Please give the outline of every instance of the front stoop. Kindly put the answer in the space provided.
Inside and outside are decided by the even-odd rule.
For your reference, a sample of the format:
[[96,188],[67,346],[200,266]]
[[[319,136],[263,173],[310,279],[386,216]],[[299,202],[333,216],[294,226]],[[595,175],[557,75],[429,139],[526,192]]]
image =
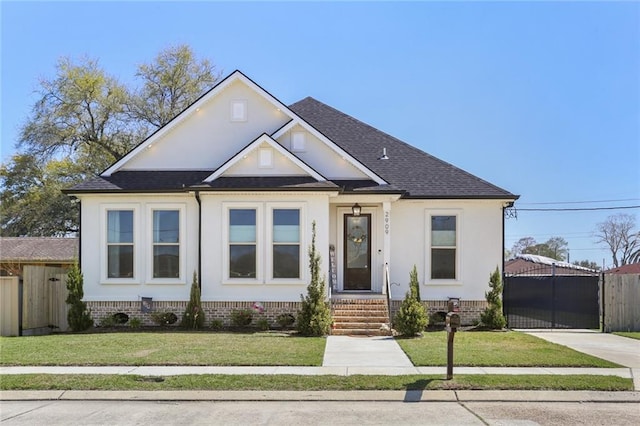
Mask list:
[[391,334],[389,315],[386,299],[356,299],[334,298],[332,302],[333,328],[330,334],[335,335],[387,336]]

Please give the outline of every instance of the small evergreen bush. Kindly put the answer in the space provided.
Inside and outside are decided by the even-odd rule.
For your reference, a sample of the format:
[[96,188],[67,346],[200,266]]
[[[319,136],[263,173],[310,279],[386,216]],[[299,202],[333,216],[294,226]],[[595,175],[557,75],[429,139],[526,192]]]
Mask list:
[[242,328],[247,327],[252,323],[253,319],[253,311],[250,309],[243,309],[239,310],[233,310],[231,313],[231,323],[234,327],[238,327]]
[[83,295],[83,277],[77,264],[75,264],[68,270],[66,285],[68,292],[66,303],[70,305],[67,317],[68,324],[72,331],[84,331],[93,326],[93,321],[90,310],[87,309],[86,303],[82,301]]
[[176,314],[172,312],[166,311],[153,311],[150,316],[153,322],[160,326],[172,325],[177,322],[178,318]]
[[265,318],[260,318],[256,323],[257,328],[261,331],[266,331],[270,329],[270,325],[267,319]]
[[129,323],[129,327],[133,329],[137,329],[141,327],[143,323],[141,318],[136,317],[132,317],[134,318],[130,318]]
[[100,320],[100,327],[109,328],[114,327],[118,324],[114,315],[110,314]]
[[282,313],[277,316],[276,321],[280,327],[280,328],[285,329],[289,328],[290,327],[295,323],[295,316],[289,313]]
[[398,312],[395,318],[394,325],[395,329],[401,334],[407,337],[413,337],[423,332],[428,324],[428,317],[426,311],[419,298],[420,297],[419,284],[416,265],[415,264],[410,274],[409,292],[407,292]]
[[506,320],[502,311],[502,299],[501,299],[503,288],[502,281],[499,269],[496,267],[495,271],[490,276],[489,283],[490,291],[484,293],[488,304],[487,308],[481,314],[481,324],[485,327],[492,329],[503,329],[506,325]]
[[198,282],[198,278],[196,273],[194,270],[189,302],[183,316],[181,324],[184,328],[191,329],[200,329],[204,327],[205,321],[205,314],[201,307],[200,290]]
[[297,329],[300,334],[304,336],[321,336],[329,334],[332,322],[331,311],[328,303],[326,300],[325,279],[320,277],[320,271],[321,257],[317,252],[315,244],[316,234],[316,224],[314,220],[312,224],[312,239],[311,246],[309,250],[309,264],[311,275],[311,279],[307,289],[307,297],[301,296],[302,305],[297,318]]
[[211,322],[210,326],[213,331],[220,331],[223,329],[224,325],[222,320],[218,319],[213,319]]

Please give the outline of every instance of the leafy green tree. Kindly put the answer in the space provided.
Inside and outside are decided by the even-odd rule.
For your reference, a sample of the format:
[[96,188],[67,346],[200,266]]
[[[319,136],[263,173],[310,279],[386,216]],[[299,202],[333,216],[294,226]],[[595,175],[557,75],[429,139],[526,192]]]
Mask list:
[[66,303],[70,306],[67,317],[68,324],[72,331],[83,331],[93,326],[93,320],[91,316],[91,312],[87,309],[86,303],[82,299],[84,295],[83,292],[83,277],[77,263],[69,269],[67,277],[66,285],[68,292]]
[[513,246],[511,253],[514,256],[520,254],[533,254],[547,257],[562,261],[565,261],[568,251],[568,243],[563,237],[553,237],[543,243],[537,243],[535,239],[531,237],[523,237]]
[[394,326],[399,333],[407,337],[412,337],[420,334],[425,329],[428,324],[428,317],[425,308],[421,303],[417,270],[415,264],[410,274],[409,292],[407,292],[398,312],[395,317]]
[[326,283],[324,277],[320,278],[320,273],[321,255],[317,252],[315,243],[316,239],[316,224],[314,220],[312,227],[312,239],[309,251],[309,265],[311,277],[306,296],[301,296],[301,309],[298,313],[297,322],[297,329],[300,334],[304,336],[321,336],[329,334],[332,322],[331,310],[326,299]]
[[0,231],[3,236],[59,236],[78,231],[77,205],[59,191],[98,174],[124,155],[152,131],[164,124],[193,102],[218,79],[213,66],[206,60],[198,60],[188,46],[177,46],[162,51],[154,62],[140,66],[136,75],[143,82],[140,90],[126,87],[100,67],[96,59],[83,58],[75,62],[68,58],[61,58],[57,63],[54,77],[40,79],[36,101],[21,130],[17,143],[18,153],[0,167]]
[[146,123],[152,129],[160,127],[167,123],[186,108],[219,80],[220,74],[216,72],[215,67],[207,60],[198,60],[190,47],[186,45],[171,46],[159,53],[153,62],[140,65],[136,75],[143,83],[142,88],[138,90],[131,96],[127,106],[130,116],[135,120]]
[[484,326],[493,329],[503,329],[506,325],[506,320],[503,314],[502,307],[502,296],[503,286],[500,272],[497,266],[495,270],[490,276],[489,283],[490,291],[484,293],[488,304],[487,308],[481,314],[481,321]]
[[81,180],[83,174],[78,172],[78,166],[69,159],[42,161],[32,155],[19,155],[12,156],[11,161],[5,165],[0,166],[0,184],[3,189],[0,195],[0,233],[4,236],[63,236],[77,231],[78,208],[71,198],[63,194],[61,190],[68,187]]
[[184,312],[181,324],[184,328],[191,329],[200,329],[204,327],[205,321],[205,314],[202,309],[201,302],[200,287],[199,287],[197,274],[194,270],[190,294],[190,299]]
[[573,262],[573,264],[579,266],[595,270],[600,270],[600,267],[596,262],[587,260],[580,260],[582,261],[577,261]]

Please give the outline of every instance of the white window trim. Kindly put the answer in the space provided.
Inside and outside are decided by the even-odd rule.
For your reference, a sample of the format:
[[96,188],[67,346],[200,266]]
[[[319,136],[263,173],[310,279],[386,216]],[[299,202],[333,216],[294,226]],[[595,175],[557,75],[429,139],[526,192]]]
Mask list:
[[[297,285],[306,283],[308,274],[306,263],[306,235],[308,231],[306,225],[306,202],[301,202],[223,202],[222,239],[223,285]],[[300,278],[273,279],[273,254],[272,250],[273,240],[273,209],[298,209],[300,213]],[[256,209],[256,278],[229,278],[229,213],[230,209]]]
[[[248,101],[245,99],[235,99],[230,101],[230,122],[246,122],[248,119]],[[237,105],[243,108],[243,113],[240,117],[235,115],[235,110]]]
[[[264,284],[263,267],[263,260],[261,254],[261,248],[264,244],[264,226],[263,222],[264,220],[263,203],[247,202],[224,202],[223,207],[222,234],[222,247],[223,277],[222,284]],[[256,210],[256,278],[231,278],[229,268],[229,230],[230,222],[229,224],[230,209],[251,209]]]
[[272,169],[274,166],[274,153],[273,148],[269,147],[267,148],[260,148],[258,151],[258,167],[262,169]]
[[[147,284],[186,284],[186,249],[187,245],[186,236],[186,205],[183,203],[150,203],[146,205],[147,231],[147,237],[145,242],[146,246],[146,270],[148,271]],[[154,244],[153,237],[153,212],[157,210],[175,210],[179,211],[179,254],[180,258],[179,262],[180,274],[179,278],[153,278],[153,248]]]
[[[266,271],[266,284],[297,284],[306,283],[306,278],[307,272],[305,267],[306,263],[305,252],[306,245],[305,234],[305,225],[306,221],[304,203],[294,202],[266,202],[267,212],[267,218],[266,241],[264,251]],[[300,274],[298,278],[273,278],[273,211],[279,209],[294,209],[299,210],[299,248],[300,252],[299,261],[299,268]]]
[[[463,214],[462,209],[427,209],[425,212],[425,256],[424,281],[425,285],[433,286],[444,285],[462,285],[463,281],[462,272],[462,252]],[[431,221],[432,216],[456,216],[456,250],[455,265],[456,263],[455,279],[431,279],[431,251],[432,247],[431,242],[432,238]]]
[[[100,276],[101,280],[100,283],[104,285],[109,284],[140,284],[142,272],[141,264],[140,247],[141,239],[140,234],[141,230],[140,221],[140,208],[139,204],[123,203],[118,203],[114,204],[100,204],[100,263],[101,267]],[[133,257],[133,278],[108,278],[108,251],[107,247],[108,241],[108,211],[133,211]]]
[[[291,133],[291,145],[290,147],[292,152],[306,152],[306,132],[300,131],[296,131]],[[296,136],[298,136],[302,139],[298,141],[301,142],[301,145],[297,145],[295,144]]]

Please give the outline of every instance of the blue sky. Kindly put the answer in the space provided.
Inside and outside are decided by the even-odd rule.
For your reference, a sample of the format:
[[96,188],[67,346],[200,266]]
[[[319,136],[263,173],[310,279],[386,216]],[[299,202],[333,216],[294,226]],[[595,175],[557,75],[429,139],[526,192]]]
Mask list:
[[21,125],[29,114],[39,77],[52,78],[58,57],[79,58],[84,55],[98,59],[104,69],[124,83],[133,84],[137,64],[151,61],[165,46],[186,43],[201,57],[210,59],[225,75],[238,68],[287,105],[309,95],[520,196],[518,220],[508,219],[506,226],[506,247],[528,235],[542,242],[555,235],[569,240],[571,261],[586,259],[609,265],[612,259],[592,235],[597,223],[618,212],[635,213],[640,227],[640,209],[569,212],[532,212],[524,208],[584,208],[640,205],[640,2],[329,2],[17,2],[1,2],[1,134],[2,162],[10,158]]

